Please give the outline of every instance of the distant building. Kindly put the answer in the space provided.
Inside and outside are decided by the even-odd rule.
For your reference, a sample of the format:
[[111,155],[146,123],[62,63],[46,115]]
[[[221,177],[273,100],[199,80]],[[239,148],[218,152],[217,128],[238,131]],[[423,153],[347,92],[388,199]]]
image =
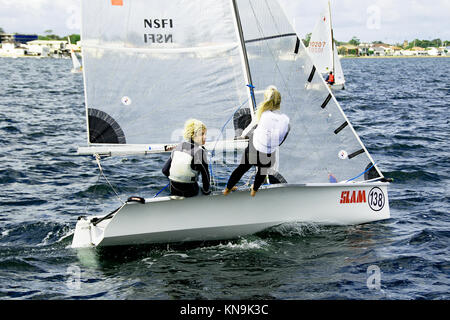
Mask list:
[[18,57],[27,56],[29,53],[28,49],[25,44],[30,41],[37,39],[39,37],[36,35],[14,34],[7,34],[3,33],[5,34],[0,34],[1,46],[0,52],[0,56],[13,57]]
[[417,55],[415,51],[409,50],[401,50],[399,55],[406,56],[413,56]]
[[438,50],[440,49],[433,47],[431,47],[426,49],[428,55],[433,56],[440,56],[441,54],[441,50]]
[[0,56],[13,57],[18,57],[25,56],[29,53],[28,52],[26,48],[21,46],[21,45],[14,42],[2,42],[2,47],[0,50]]
[[68,46],[68,41],[62,40],[35,40],[27,43],[27,46],[34,52],[46,52],[47,55],[59,57],[64,56],[70,55],[70,49]]
[[0,42],[14,43],[18,43],[25,44],[30,41],[37,40],[39,36],[35,35],[15,34],[0,34]]
[[399,56],[401,51],[402,51],[402,48],[397,46],[389,46],[389,49],[387,51],[387,55],[395,56]]
[[413,47],[411,50],[416,53],[414,54],[420,56],[424,56],[428,55],[427,51],[424,48],[420,47]]
[[358,47],[359,55],[362,56],[366,56],[370,55],[369,48],[370,50],[371,44],[365,43],[361,43]]
[[346,45],[339,46],[338,49],[339,54],[344,55],[359,55],[359,51],[358,46],[348,44],[344,44]]

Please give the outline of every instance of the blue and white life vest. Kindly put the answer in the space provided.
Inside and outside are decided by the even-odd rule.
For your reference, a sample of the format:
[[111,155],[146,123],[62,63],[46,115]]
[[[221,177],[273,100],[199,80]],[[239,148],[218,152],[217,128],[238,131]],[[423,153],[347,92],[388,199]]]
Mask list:
[[169,179],[176,182],[187,183],[193,183],[197,182],[199,172],[192,169],[191,165],[193,160],[193,153],[190,143],[183,143],[178,145],[172,153],[172,162],[171,162]]

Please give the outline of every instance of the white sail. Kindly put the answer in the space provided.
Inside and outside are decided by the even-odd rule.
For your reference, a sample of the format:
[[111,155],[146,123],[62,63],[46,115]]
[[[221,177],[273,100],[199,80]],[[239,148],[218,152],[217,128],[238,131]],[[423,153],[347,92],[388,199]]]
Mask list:
[[[281,110],[288,115],[291,121],[291,130],[284,144],[280,148],[278,170],[288,183],[321,182],[328,182],[332,175],[339,181],[345,181],[358,176],[357,180],[362,181],[368,177],[360,174],[373,165],[373,161],[318,71],[315,68],[303,44],[298,38],[277,1],[273,0],[238,1],[253,84],[257,90],[262,90],[270,85],[276,85],[282,96]],[[257,96],[257,103],[262,102],[261,96]],[[383,176],[378,170],[375,176]],[[293,59],[285,59],[289,54]]]
[[322,74],[328,75],[331,71],[335,76],[335,85],[344,88],[345,80],[339,56],[338,55],[338,49],[334,39],[332,25],[332,21],[330,3],[328,3],[325,10],[320,16],[312,33],[308,48],[308,51],[318,71]]
[[[249,80],[259,93],[270,85],[275,85],[282,94],[282,110],[291,120],[291,131],[279,154],[278,172],[290,183],[321,183],[329,181],[331,175],[341,182],[354,178],[362,182],[367,176],[359,175],[372,167],[376,178],[382,176],[340,107],[321,77],[276,0],[219,0],[206,4],[201,0],[187,2],[180,0],[164,3],[160,1],[124,0],[120,6],[101,0],[83,0],[83,54],[89,141],[91,145],[145,145],[178,143],[182,138],[182,126],[188,118],[200,118],[207,126],[210,143],[216,139],[231,140],[226,130],[234,130],[230,117],[240,107],[249,110],[253,106],[247,95]],[[256,94],[256,104],[262,103],[262,95]]]
[[72,49],[71,52],[71,56],[73,65],[73,69],[80,69],[81,67],[81,65],[77,57],[76,56],[75,52]]
[[[208,127],[208,138],[213,140],[220,135],[222,126],[238,107],[250,110],[249,90],[244,72],[240,42],[235,26],[234,11],[230,1],[187,1],[125,0],[121,1],[83,0],[82,25],[83,58],[85,73],[86,104],[88,119],[88,138],[90,144],[135,144],[176,143],[182,141],[182,130],[185,121],[190,118],[201,119]],[[233,131],[233,121],[222,132]]]
[[345,79],[341,63],[340,58],[338,55],[338,51],[336,45],[335,46],[335,50],[333,50],[334,60],[334,65],[335,83],[338,84],[343,84],[345,83]]
[[70,48],[71,56],[73,67],[71,71],[73,73],[78,73],[82,71],[82,67],[76,55],[74,50],[73,50],[71,42],[70,37],[68,37],[68,41]]
[[333,58],[333,45],[331,20],[331,16],[330,7],[326,5],[326,8],[320,17],[315,26],[312,33],[308,48],[308,51],[319,73],[328,73],[334,69]]

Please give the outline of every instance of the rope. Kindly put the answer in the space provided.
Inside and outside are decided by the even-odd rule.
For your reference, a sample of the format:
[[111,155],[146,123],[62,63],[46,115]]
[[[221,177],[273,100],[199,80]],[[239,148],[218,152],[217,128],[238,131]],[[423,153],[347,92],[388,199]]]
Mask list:
[[375,166],[376,162],[374,163],[373,164],[373,165],[363,172],[357,176],[353,178],[346,181],[346,182],[350,182],[354,180],[355,180],[363,175],[369,171]]
[[[214,175],[213,167],[212,164],[212,160],[215,156],[215,150],[220,137],[223,135],[223,132],[226,126],[240,109],[247,103],[249,99],[248,99],[238,107],[228,119],[222,127],[220,133],[216,139],[214,146],[211,152],[211,160],[209,164],[210,173],[211,177],[211,186],[215,186],[216,185],[215,180],[217,179]],[[254,88],[252,85],[250,88]]]
[[170,181],[168,184],[157,193],[155,195],[153,198],[155,198],[163,191],[170,185]]
[[95,154],[96,161],[97,163],[101,174],[107,182],[108,184],[111,188],[120,202],[123,204],[125,204],[125,202],[121,199],[119,195],[116,191],[114,187],[112,185],[107,178],[104,173],[100,162],[101,158],[99,154]]
[[95,195],[97,188],[98,185],[101,177],[101,173],[99,171],[97,178],[97,180],[95,184],[94,189],[90,195],[89,196],[88,201],[85,208],[85,214],[88,215],[88,211],[89,205],[90,204],[93,197],[93,195]]

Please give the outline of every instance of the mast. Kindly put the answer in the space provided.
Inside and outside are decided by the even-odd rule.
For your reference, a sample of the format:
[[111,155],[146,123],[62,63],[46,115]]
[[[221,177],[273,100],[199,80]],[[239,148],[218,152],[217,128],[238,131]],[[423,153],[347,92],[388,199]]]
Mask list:
[[335,71],[335,67],[334,54],[335,46],[333,30],[332,23],[331,13],[331,9],[330,0],[328,0],[329,16],[330,23],[331,41],[332,42],[331,47],[332,65],[332,67],[333,75],[336,76]]
[[254,112],[257,108],[255,99],[254,95],[253,86],[249,64],[245,43],[239,12],[237,5],[236,0],[231,0],[233,9],[234,10],[235,24],[236,30],[241,44],[240,48],[241,58],[243,62],[244,72],[245,77],[249,88],[248,93],[249,100],[252,101],[252,105],[253,107],[251,115],[253,120]]

